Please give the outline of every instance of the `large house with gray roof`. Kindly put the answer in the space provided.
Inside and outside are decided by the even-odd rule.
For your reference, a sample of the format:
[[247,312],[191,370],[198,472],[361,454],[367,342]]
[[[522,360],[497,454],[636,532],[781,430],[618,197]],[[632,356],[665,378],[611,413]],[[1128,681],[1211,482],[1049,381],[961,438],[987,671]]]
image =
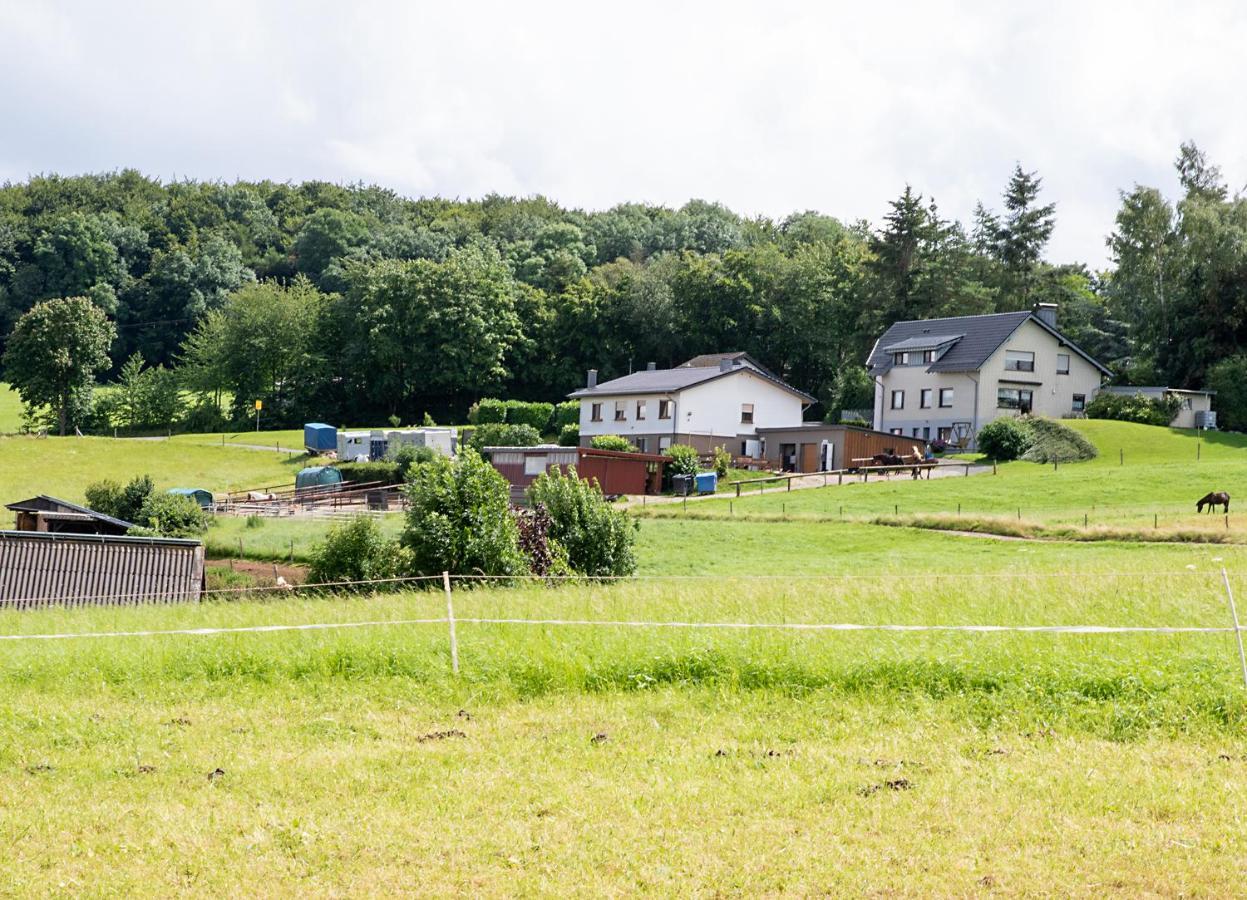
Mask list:
[[1097,392],[1110,371],[1067,339],[1057,328],[1055,304],[1039,304],[1034,311],[895,322],[876,343],[866,363],[875,382],[873,426],[876,430],[923,440],[942,440],[959,447],[973,447],[978,430],[995,418],[1033,413],[1054,418],[1080,413]]
[[761,456],[759,428],[800,426],[805,408],[816,399],[789,385],[744,352],[700,355],[675,368],[659,369],[652,363],[644,370],[598,384],[597,370],[589,370],[586,386],[567,396],[580,401],[580,445],[588,446],[596,435],[620,435],[644,452],[660,453],[674,443],[689,444],[707,453],[717,446],[726,446],[731,454]]

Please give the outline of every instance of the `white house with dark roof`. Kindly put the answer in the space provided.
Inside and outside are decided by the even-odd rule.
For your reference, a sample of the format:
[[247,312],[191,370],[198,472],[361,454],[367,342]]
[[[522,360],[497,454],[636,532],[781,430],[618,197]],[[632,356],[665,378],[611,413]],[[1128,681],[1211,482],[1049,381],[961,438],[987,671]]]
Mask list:
[[999,417],[1031,413],[1056,418],[1080,412],[1098,391],[1110,371],[1067,339],[1057,328],[1055,304],[1040,304],[1034,311],[895,322],[877,341],[866,363],[875,382],[873,426],[876,430],[923,440],[940,439],[957,446],[972,447],[979,428]]
[[760,456],[758,428],[800,426],[805,408],[815,401],[813,397],[789,385],[743,352],[697,356],[679,367],[658,370],[652,362],[645,370],[598,384],[596,370],[589,370],[586,386],[567,396],[580,401],[580,444],[587,447],[596,435],[621,435],[644,452],[659,453],[674,443],[690,444],[703,453],[724,445],[732,454]]

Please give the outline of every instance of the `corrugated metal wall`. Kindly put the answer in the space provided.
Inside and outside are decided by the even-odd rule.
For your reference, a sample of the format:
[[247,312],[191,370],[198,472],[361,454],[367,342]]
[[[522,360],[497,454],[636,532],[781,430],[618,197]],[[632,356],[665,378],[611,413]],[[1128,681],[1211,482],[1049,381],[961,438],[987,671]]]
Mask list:
[[199,601],[202,591],[204,571],[203,546],[197,542],[148,541],[136,539],[1,532],[0,537],[0,602],[6,609],[57,604],[76,605]]

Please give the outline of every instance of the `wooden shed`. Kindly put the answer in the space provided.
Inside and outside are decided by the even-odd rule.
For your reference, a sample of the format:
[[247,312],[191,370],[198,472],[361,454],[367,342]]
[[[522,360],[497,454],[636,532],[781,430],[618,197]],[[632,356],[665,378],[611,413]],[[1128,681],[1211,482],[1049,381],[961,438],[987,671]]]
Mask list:
[[204,587],[204,552],[202,543],[196,540],[26,531],[0,531],[0,605],[7,609],[59,604],[80,605],[115,605],[152,602],[200,601]]
[[796,427],[759,428],[758,432],[763,441],[763,454],[770,466],[783,471],[800,472],[814,472],[853,468],[858,464],[854,461],[885,453],[912,458],[915,453],[922,455],[924,443],[921,439],[905,437],[853,426],[806,423]]
[[666,456],[578,447],[544,445],[533,447],[486,447],[482,452],[510,484],[513,501],[519,502],[528,486],[541,474],[556,468],[575,466],[580,477],[596,481],[607,496],[630,494],[655,494],[661,491],[663,466],[671,461]]
[[16,529],[20,531],[85,534],[124,535],[134,525],[74,503],[45,495],[38,496],[8,504],[6,508],[15,514]]

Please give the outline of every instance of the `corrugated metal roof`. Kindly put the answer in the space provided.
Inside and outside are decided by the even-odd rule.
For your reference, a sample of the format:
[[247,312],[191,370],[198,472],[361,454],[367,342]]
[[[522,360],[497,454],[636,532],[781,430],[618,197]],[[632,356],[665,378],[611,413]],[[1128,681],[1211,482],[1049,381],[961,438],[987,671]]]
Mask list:
[[882,375],[894,367],[890,349],[903,341],[918,339],[931,340],[933,336],[961,333],[962,337],[935,362],[925,367],[928,372],[966,372],[978,370],[997,349],[1026,321],[1031,320],[1050,333],[1066,347],[1086,360],[1106,374],[1110,374],[1107,369],[1030,311],[896,322],[876,342],[867,363],[872,375]]
[[203,546],[199,541],[183,539],[9,531],[0,531],[0,604],[7,608],[62,604],[77,605],[196,601],[201,597],[204,574]]

